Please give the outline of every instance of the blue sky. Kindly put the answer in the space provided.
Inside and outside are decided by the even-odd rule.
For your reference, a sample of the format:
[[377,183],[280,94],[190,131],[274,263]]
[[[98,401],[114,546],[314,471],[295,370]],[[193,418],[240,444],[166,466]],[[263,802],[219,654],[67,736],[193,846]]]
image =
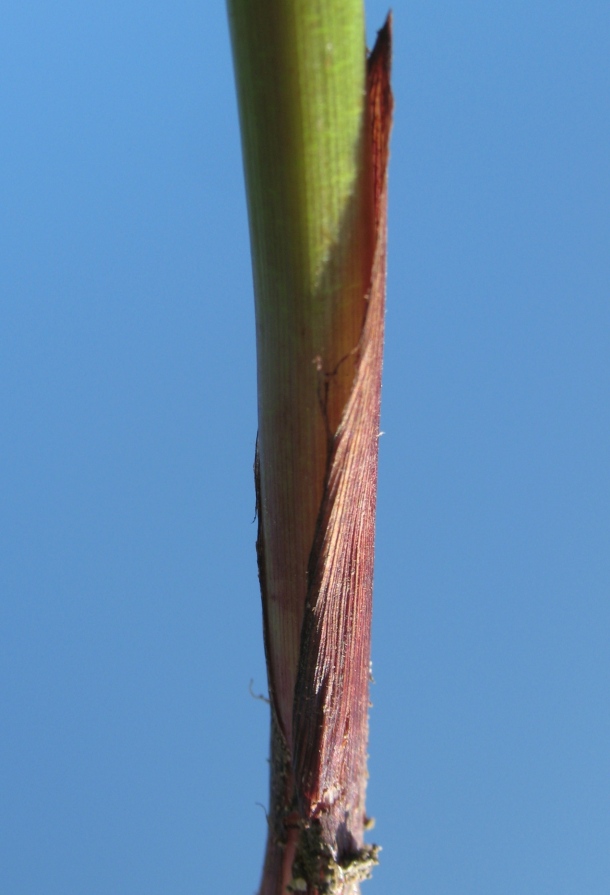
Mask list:
[[[254,546],[252,465],[256,427],[254,334],[248,237],[228,31],[223,3],[26,2],[0,12],[0,533],[0,891],[9,895],[189,895],[256,892],[265,834],[267,707],[248,693],[266,691]],[[369,799],[383,862],[362,892],[425,895],[607,895],[610,884],[610,558],[610,300],[610,62],[610,5],[604,2],[427,2],[395,3],[395,118],[390,175],[389,283],[376,571]],[[386,4],[367,4],[369,43],[385,17]]]

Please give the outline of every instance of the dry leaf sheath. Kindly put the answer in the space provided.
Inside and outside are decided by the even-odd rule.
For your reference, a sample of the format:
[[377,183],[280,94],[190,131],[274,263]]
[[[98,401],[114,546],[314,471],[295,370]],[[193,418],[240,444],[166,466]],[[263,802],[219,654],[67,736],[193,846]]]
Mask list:
[[[269,831],[260,895],[285,895],[289,891],[354,895],[376,861],[376,848],[364,845],[371,617],[386,258],[387,165],[392,103],[389,80],[391,23],[388,18],[365,67],[363,25],[357,0],[323,4],[262,0],[253,19],[246,0],[229,0],[248,198],[256,302],[259,412],[256,482],[259,531],[257,542],[272,720]],[[270,95],[265,90],[264,70],[275,79]]]

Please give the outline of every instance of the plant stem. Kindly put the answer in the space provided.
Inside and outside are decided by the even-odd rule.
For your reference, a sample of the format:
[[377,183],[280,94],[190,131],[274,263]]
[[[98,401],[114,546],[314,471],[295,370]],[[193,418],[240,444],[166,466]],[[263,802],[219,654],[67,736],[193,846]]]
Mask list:
[[[239,106],[250,229],[256,313],[259,432],[256,469],[259,534],[257,545],[272,718],[270,816],[261,895],[284,895],[291,888],[309,893],[355,894],[376,855],[363,847],[370,629],[378,425],[385,276],[385,241],[379,238],[379,180],[371,131],[371,81],[367,87],[363,0],[228,0]],[[386,148],[389,129],[389,27],[380,88],[386,101],[382,143]],[[387,152],[383,150],[383,189]]]
[[264,588],[267,654],[272,699],[282,731],[290,747],[294,690],[307,581],[306,571],[324,484],[329,433],[335,432],[350,389],[355,366],[349,356],[358,342],[363,322],[371,261],[370,190],[366,185],[364,26],[362,0],[228,0],[235,60],[250,227],[256,312],[261,513],[265,535],[265,575]]

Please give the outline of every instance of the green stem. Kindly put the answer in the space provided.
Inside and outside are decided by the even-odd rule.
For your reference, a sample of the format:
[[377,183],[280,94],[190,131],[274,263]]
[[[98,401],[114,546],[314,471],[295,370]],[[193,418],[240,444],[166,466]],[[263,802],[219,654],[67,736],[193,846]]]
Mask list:
[[355,374],[351,357],[361,333],[370,276],[372,243],[365,120],[365,40],[363,0],[228,0],[239,103],[252,252],[257,331],[261,511],[265,542],[265,579],[262,583],[265,605],[267,650],[272,697],[282,731],[290,745],[292,705],[306,586],[306,570],[322,494],[327,458],[328,435],[335,432]]
[[271,797],[268,843],[260,895],[283,895],[292,876],[292,866],[299,839],[293,775],[293,707],[308,578],[308,566],[327,475],[330,445],[350,394],[355,372],[355,350],[361,336],[371,275],[374,238],[369,132],[367,126],[364,10],[362,0],[227,0],[236,74],[249,219],[256,312],[258,402],[258,461],[259,561],[272,718]]

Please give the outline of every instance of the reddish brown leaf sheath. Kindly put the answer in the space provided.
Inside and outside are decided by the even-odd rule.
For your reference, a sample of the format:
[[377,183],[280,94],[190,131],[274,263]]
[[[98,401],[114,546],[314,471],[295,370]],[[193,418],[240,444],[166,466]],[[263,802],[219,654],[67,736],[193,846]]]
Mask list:
[[368,728],[370,643],[379,426],[386,270],[387,160],[392,107],[390,78],[391,19],[387,19],[368,61],[368,98],[372,145],[375,245],[367,311],[356,357],[357,367],[351,393],[333,440],[320,514],[310,560],[308,590],[303,627],[293,715],[293,767],[300,814],[305,823],[314,823],[335,861],[357,855],[362,846],[365,819],[366,757]]

